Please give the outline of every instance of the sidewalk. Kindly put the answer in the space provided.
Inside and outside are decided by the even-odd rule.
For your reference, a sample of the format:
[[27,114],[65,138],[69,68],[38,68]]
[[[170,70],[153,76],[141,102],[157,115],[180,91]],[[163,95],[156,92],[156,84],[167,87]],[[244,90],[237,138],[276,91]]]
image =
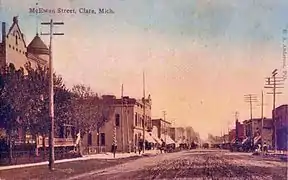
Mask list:
[[[146,150],[144,154],[142,152],[141,154],[133,152],[129,153],[117,153],[114,158],[112,153],[95,154],[91,155],[85,155],[82,157],[70,159],[57,160],[56,159],[55,164],[60,163],[70,162],[77,161],[81,161],[97,159],[119,159],[132,157],[151,156],[156,155],[160,153],[159,150]],[[3,170],[14,169],[19,168],[30,167],[35,166],[48,165],[48,161],[44,162],[27,164],[25,164],[6,166],[0,167],[0,171]]]
[[272,154],[275,155],[288,155],[288,151],[276,151],[276,152],[272,150],[269,150],[268,153],[272,155]]

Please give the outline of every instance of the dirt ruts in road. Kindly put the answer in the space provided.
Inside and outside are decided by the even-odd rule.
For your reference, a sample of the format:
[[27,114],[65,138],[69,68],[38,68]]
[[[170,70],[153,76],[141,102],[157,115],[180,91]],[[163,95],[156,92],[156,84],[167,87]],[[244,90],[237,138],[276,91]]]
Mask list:
[[[256,179],[266,180],[275,179],[279,180],[286,179],[285,171],[288,170],[281,166],[257,166],[258,161],[250,156],[229,155],[229,157],[222,152],[213,151],[201,152],[193,151],[185,152],[186,151],[176,153],[160,155],[160,156],[144,158],[112,168],[107,169],[102,173],[96,173],[84,176],[80,180],[87,179],[107,180],[112,179],[126,180],[131,179],[135,180],[139,179],[143,180],[162,179],[180,179],[184,178],[203,179],[227,179],[231,180],[236,179],[247,179],[251,180]],[[241,162],[253,161],[252,165],[246,165]],[[239,164],[237,161],[239,158]]]

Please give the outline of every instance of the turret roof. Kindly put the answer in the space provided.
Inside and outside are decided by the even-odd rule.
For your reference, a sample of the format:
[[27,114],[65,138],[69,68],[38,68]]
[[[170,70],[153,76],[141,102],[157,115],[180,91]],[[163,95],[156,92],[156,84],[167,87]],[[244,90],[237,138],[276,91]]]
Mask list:
[[29,53],[38,54],[44,54],[49,55],[49,50],[47,46],[45,44],[41,39],[37,33],[36,35],[32,41],[30,43],[27,48],[27,50]]

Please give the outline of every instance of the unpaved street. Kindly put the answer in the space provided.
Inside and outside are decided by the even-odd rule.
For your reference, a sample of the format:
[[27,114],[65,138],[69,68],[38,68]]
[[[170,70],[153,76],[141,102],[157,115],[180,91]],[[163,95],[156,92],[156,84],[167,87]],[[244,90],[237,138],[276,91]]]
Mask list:
[[287,164],[278,160],[258,157],[243,153],[232,153],[223,151],[195,150],[193,151],[186,151],[168,154],[163,154],[152,157],[147,157],[109,168],[97,171],[97,170],[87,173],[78,175],[71,178],[69,180],[76,179],[95,179],[99,180],[103,179],[124,179],[122,180],[131,179],[183,179],[232,179],[257,179],[261,180],[268,179],[282,180],[287,179]]

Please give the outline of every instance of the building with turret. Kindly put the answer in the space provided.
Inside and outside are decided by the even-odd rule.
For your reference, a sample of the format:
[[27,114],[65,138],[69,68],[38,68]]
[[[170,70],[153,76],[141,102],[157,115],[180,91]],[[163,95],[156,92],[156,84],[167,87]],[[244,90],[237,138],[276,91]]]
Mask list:
[[14,64],[15,68],[18,69],[23,66],[27,63],[31,63],[31,66],[34,68],[39,65],[42,66],[46,66],[48,62],[49,58],[49,49],[41,39],[37,33],[32,41],[28,45],[25,39],[25,35],[22,32],[19,25],[18,16],[13,17],[13,21],[10,27],[7,32],[7,22],[2,22],[1,40],[0,45],[0,68],[5,66],[5,65],[10,63]]

